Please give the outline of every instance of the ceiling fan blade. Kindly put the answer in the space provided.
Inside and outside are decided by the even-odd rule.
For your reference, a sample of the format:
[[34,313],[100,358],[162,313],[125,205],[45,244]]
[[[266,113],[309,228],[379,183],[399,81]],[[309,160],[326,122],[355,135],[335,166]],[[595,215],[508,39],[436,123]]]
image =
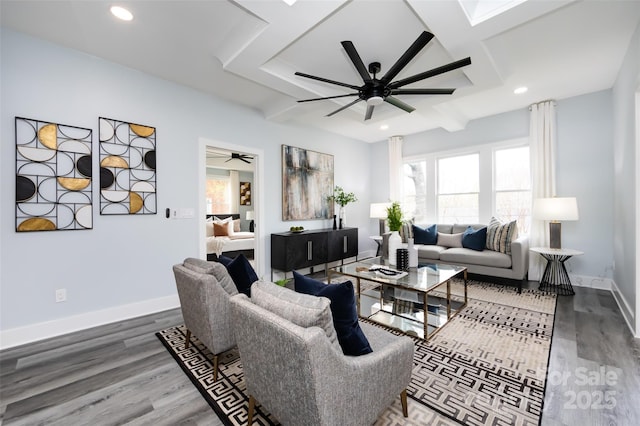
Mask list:
[[301,100],[296,101],[298,102],[306,102],[322,100],[338,98],[352,96],[358,96],[358,93],[352,93],[350,94],[340,95],[325,97],[316,98]]
[[388,88],[395,89],[403,86],[409,84],[431,77],[454,70],[471,64],[471,60],[469,56],[467,58],[453,62],[449,64],[421,73],[415,75],[407,78],[396,81],[388,85]]
[[424,30],[420,35],[408,49],[387,72],[382,78],[381,81],[386,84],[393,80],[398,73],[405,67],[434,36],[434,35]]
[[373,105],[368,105],[366,111],[364,121],[369,120],[372,116],[375,106]]
[[363,99],[359,98],[355,100],[326,115],[326,117],[328,117],[340,112],[343,110],[348,108],[352,106]]
[[405,103],[398,99],[391,96],[387,96],[384,101],[387,102],[409,113],[413,112],[416,109],[411,106]]
[[354,90],[359,90],[360,88],[361,87],[357,86],[332,80],[307,74],[299,72],[295,72],[295,75],[323,82],[337,85],[350,88]]
[[342,41],[341,43],[355,67],[365,83],[371,82],[372,78],[364,64],[355,47],[351,41]]
[[240,157],[239,159],[244,162],[248,164],[251,164],[251,162],[244,158]]
[[434,89],[436,88],[428,89],[421,89],[418,88],[414,89],[394,89],[390,91],[390,95],[448,95],[453,94],[456,89],[450,88]]

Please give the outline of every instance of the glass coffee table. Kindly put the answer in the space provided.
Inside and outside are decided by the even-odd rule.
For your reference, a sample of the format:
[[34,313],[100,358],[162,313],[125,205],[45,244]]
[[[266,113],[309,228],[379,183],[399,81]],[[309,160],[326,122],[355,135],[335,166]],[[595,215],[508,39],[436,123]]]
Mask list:
[[[328,283],[334,275],[344,275],[355,279],[356,305],[359,316],[417,337],[427,340],[445,325],[467,305],[467,269],[463,266],[440,264],[422,264],[406,272],[390,275],[389,270],[396,271],[395,267],[389,265],[387,261],[379,257],[330,268],[328,272]],[[464,281],[464,293],[452,298],[451,280],[457,277]],[[383,268],[376,272],[375,268]]]

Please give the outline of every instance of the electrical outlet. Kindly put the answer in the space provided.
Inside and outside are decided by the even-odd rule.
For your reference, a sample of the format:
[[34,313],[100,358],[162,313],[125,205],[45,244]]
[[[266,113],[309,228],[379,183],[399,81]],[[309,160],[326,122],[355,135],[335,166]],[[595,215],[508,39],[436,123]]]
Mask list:
[[55,294],[55,302],[57,303],[66,301],[67,297],[66,289],[64,288],[60,289],[56,289]]

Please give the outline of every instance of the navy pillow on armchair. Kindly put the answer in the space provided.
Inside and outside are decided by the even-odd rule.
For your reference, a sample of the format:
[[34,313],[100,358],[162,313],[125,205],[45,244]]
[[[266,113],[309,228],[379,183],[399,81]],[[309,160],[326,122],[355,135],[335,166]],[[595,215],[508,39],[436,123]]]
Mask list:
[[250,297],[250,288],[253,283],[258,280],[257,274],[246,257],[242,253],[226,265],[227,270],[237,288],[238,292],[243,293]]
[[305,276],[294,271],[294,287],[297,292],[328,298],[330,301],[330,307],[339,343],[345,355],[357,356],[373,352],[371,347],[358,322],[353,284],[349,281],[333,284],[326,284]]

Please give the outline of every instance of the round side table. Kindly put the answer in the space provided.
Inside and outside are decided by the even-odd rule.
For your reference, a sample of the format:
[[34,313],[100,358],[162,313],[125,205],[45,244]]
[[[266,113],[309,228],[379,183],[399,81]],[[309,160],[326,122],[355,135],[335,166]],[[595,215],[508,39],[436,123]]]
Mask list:
[[571,284],[570,278],[566,270],[564,263],[572,257],[584,254],[583,252],[571,249],[555,249],[540,247],[532,247],[530,250],[541,255],[547,262],[543,275],[540,281],[539,289],[543,291],[556,293],[559,295],[574,295],[575,293]]

